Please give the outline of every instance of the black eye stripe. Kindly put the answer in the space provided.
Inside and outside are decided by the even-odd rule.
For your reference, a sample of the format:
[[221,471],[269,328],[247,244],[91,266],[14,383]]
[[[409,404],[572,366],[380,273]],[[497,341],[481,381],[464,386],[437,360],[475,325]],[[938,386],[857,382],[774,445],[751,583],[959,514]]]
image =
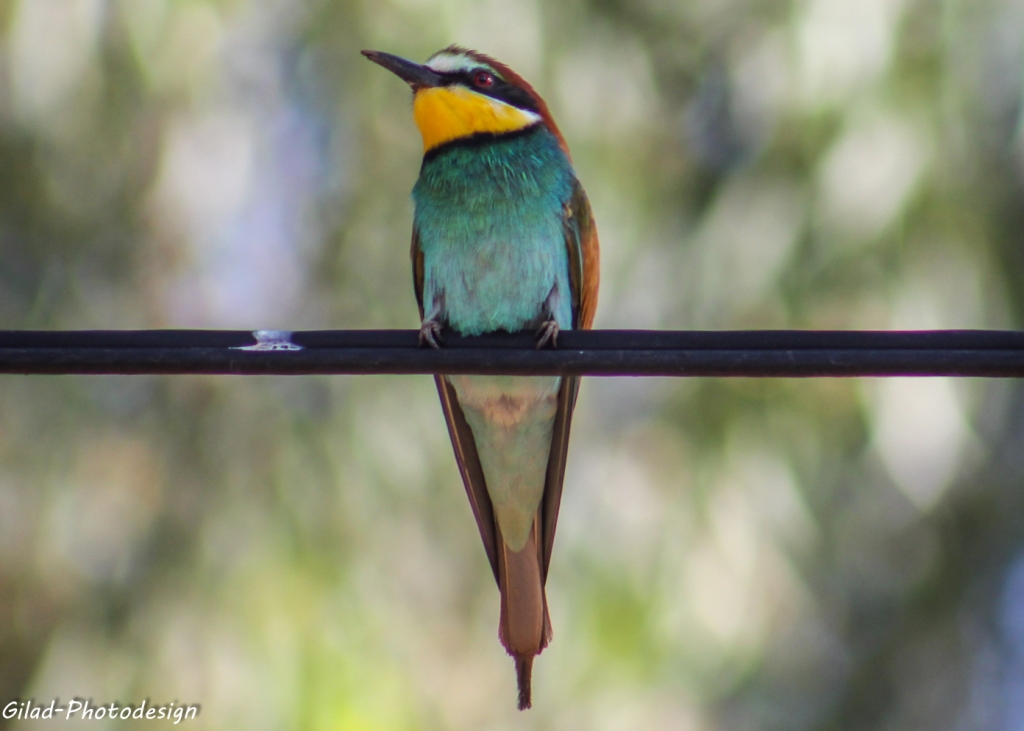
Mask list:
[[[490,69],[483,67],[479,67],[474,69],[440,73],[439,75],[446,79],[450,85],[460,85],[509,104],[523,110],[540,114],[534,99],[524,91],[508,83]],[[483,88],[474,83],[474,76],[481,71],[490,74],[494,81],[490,87]]]

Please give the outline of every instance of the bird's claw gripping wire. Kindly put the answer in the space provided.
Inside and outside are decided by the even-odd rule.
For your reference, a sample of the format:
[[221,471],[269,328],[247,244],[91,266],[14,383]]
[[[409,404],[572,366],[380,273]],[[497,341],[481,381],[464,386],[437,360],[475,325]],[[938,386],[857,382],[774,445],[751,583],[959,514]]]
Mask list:
[[441,336],[442,325],[436,320],[424,320],[420,328],[418,341],[421,347],[426,344],[435,349],[439,349],[443,343],[443,339]]
[[556,320],[552,319],[543,323],[537,333],[537,343],[536,347],[538,350],[543,348],[549,344],[553,347],[557,347],[558,336],[560,328]]

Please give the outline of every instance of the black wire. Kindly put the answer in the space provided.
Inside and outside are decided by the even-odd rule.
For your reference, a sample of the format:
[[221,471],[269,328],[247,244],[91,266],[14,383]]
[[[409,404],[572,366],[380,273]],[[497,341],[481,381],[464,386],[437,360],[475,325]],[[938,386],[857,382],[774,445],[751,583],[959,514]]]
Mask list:
[[416,330],[305,331],[290,333],[261,333],[262,349],[251,331],[149,330],[144,331],[0,331],[0,373],[41,374],[176,374],[192,373],[249,375],[470,373],[536,375],[809,377],[886,376],[902,375],[1008,377],[1024,377],[1024,332],[979,330],[939,331],[562,331],[556,348],[535,349],[531,333],[499,334],[468,338],[445,332],[443,349],[419,348]]

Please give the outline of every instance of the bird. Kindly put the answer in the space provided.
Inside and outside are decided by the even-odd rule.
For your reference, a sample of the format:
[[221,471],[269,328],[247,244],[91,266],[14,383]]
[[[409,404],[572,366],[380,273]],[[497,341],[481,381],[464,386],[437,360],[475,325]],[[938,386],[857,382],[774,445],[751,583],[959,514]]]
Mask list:
[[[557,347],[559,331],[592,328],[599,286],[599,243],[590,203],[576,175],[566,142],[542,98],[518,73],[485,54],[452,44],[421,64],[381,51],[362,51],[364,56],[405,80],[413,92],[412,114],[423,139],[423,162],[412,192],[414,207],[411,251],[414,287],[421,319],[420,346],[442,347],[446,329],[466,337],[501,332],[535,332],[537,347]],[[578,376],[436,375],[435,380],[459,471],[500,593],[499,640],[515,661],[519,711],[531,707],[532,662],[553,637],[545,590],[565,472],[570,425],[579,387]]]

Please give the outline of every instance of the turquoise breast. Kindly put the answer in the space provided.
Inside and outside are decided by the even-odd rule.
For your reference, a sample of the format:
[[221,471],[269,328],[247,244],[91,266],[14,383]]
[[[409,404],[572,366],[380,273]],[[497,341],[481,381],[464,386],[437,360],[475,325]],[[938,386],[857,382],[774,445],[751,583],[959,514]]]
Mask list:
[[539,125],[525,132],[484,140],[475,139],[455,143],[427,154],[413,193],[415,205],[414,224],[418,232],[424,265],[423,300],[428,313],[434,301],[443,303],[442,320],[461,334],[474,335],[497,330],[515,331],[538,326],[544,302],[555,288],[553,316],[563,330],[572,328],[571,299],[563,216],[576,177],[570,162],[549,129]]

